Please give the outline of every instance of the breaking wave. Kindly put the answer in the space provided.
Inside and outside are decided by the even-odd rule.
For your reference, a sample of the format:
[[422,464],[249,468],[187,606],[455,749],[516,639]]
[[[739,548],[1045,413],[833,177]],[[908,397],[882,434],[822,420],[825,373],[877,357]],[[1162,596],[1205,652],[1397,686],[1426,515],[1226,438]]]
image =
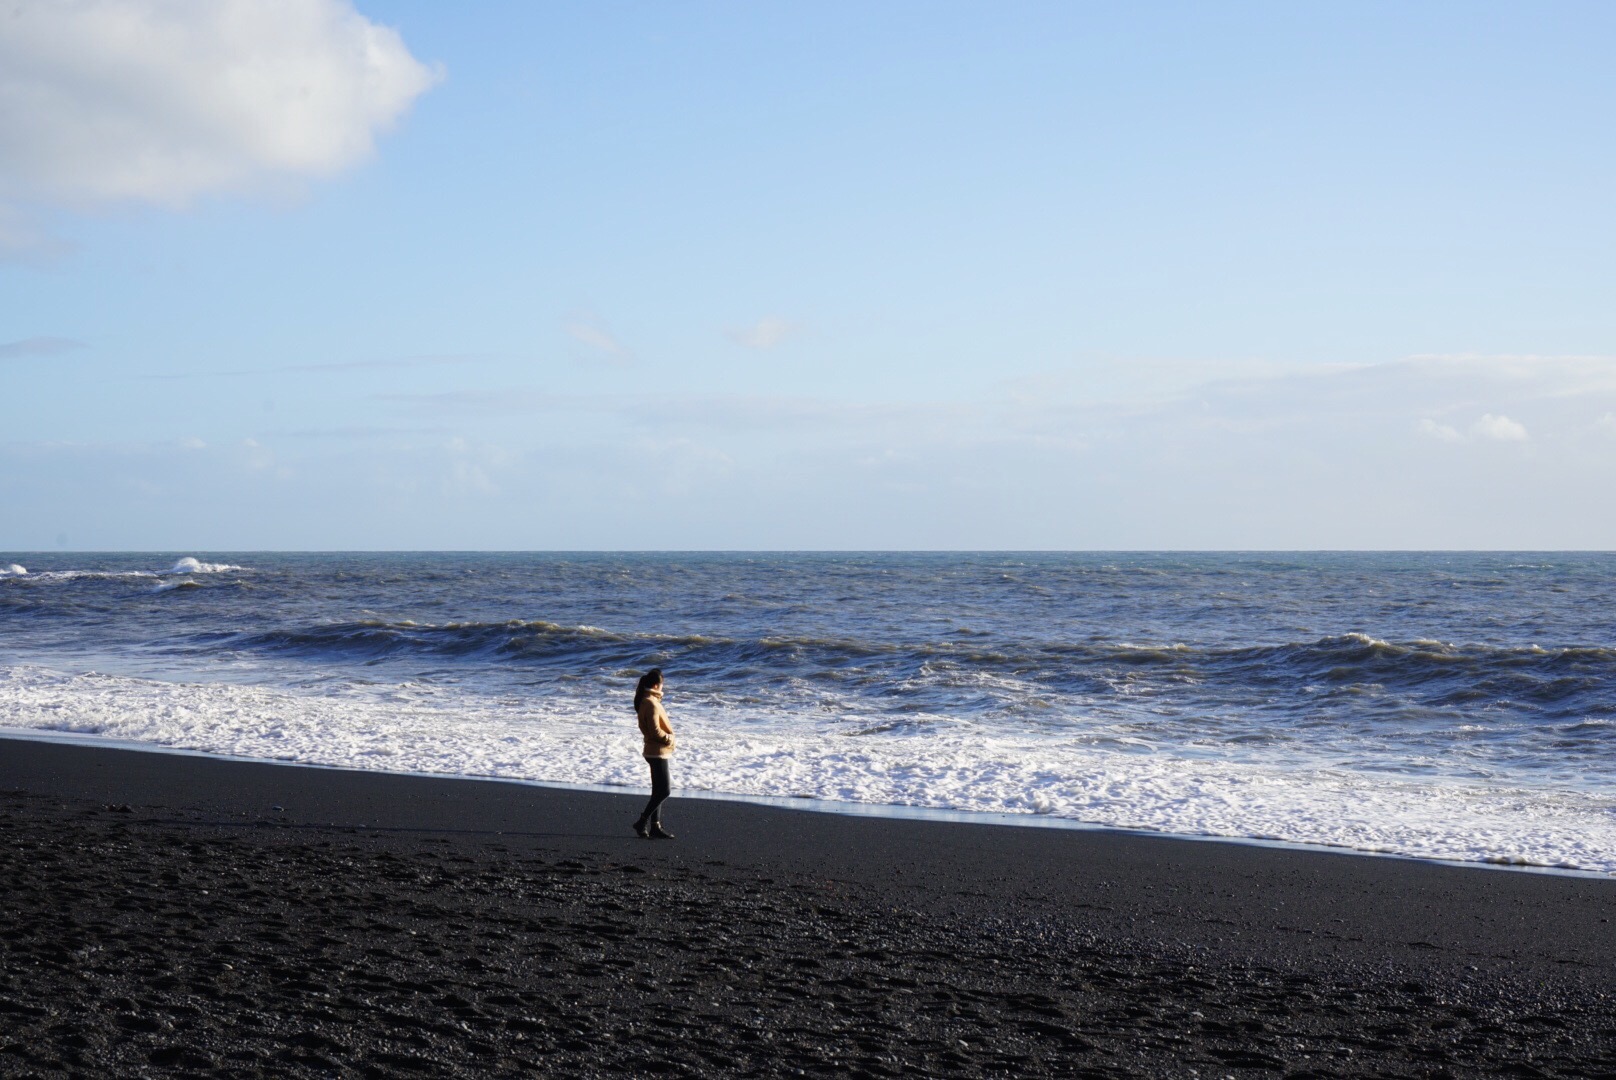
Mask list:
[[974,674],[1012,678],[1045,686],[1102,692],[1124,681],[1136,690],[1154,683],[1223,683],[1256,689],[1305,691],[1316,699],[1368,687],[1412,694],[1425,704],[1454,706],[1492,699],[1524,700],[1547,708],[1608,708],[1612,703],[1589,702],[1616,682],[1616,648],[1589,646],[1564,647],[1464,645],[1425,641],[1394,643],[1357,632],[1288,644],[1227,648],[1099,642],[1026,642],[989,648],[976,641],[894,643],[793,635],[749,637],[625,632],[538,620],[439,624],[358,620],[297,629],[211,637],[195,642],[200,647],[292,653],[311,659],[379,659],[424,656],[546,666],[609,667],[678,666],[684,673],[736,678],[823,677],[835,673],[902,677]]

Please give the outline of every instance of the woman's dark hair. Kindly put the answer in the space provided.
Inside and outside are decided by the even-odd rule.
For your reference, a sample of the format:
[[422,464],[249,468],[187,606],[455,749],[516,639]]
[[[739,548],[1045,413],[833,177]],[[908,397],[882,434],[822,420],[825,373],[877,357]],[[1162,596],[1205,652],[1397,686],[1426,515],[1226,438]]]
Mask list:
[[660,668],[653,668],[640,678],[637,685],[634,701],[634,708],[636,712],[647,696],[649,691],[663,682],[663,675]]

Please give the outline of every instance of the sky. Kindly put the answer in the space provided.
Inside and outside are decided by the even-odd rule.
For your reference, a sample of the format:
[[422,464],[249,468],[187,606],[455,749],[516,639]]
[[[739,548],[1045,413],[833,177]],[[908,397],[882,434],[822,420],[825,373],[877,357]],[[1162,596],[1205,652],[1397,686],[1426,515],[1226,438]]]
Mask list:
[[1616,549],[1616,6],[1608,3],[982,3],[446,3],[322,0],[19,0],[0,13],[0,551],[354,549]]

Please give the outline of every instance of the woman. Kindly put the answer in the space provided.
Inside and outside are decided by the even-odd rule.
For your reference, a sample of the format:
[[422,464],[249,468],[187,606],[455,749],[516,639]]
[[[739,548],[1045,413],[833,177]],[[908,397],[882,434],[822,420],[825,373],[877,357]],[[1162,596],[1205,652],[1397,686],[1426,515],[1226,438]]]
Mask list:
[[654,668],[640,678],[636,689],[634,705],[644,742],[644,756],[649,764],[652,782],[652,794],[642,814],[633,827],[641,838],[672,839],[674,835],[663,830],[660,821],[660,806],[670,795],[670,759],[675,746],[674,734],[662,704],[663,678],[661,670]]

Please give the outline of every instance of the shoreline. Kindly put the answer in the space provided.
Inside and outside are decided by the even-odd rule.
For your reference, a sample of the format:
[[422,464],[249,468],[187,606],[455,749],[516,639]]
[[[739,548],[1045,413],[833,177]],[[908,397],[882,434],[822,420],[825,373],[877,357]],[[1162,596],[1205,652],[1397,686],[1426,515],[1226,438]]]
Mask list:
[[1049,829],[832,814],[674,795],[665,815],[677,841],[639,841],[628,829],[644,793],[597,793],[531,785],[305,767],[0,738],[0,871],[10,928],[0,949],[0,1073],[299,1075],[623,1075],[1123,1076],[1594,1075],[1616,1071],[1616,882],[1569,875],[1468,873],[1474,867],[1098,830]]
[[[1616,881],[1616,873],[1571,867],[1498,860],[1447,859],[1326,844],[1257,837],[1169,832],[1141,828],[1133,829],[1052,816],[840,801],[801,797],[746,795],[704,791],[682,794],[676,788],[675,799],[749,804],[791,811],[863,818],[882,818],[973,825],[1111,833],[1125,836],[1156,837],[1189,842],[1240,845],[1291,851],[1408,861],[1439,866]],[[66,732],[0,727],[0,743],[22,741],[200,758],[215,761],[403,777],[517,785],[560,791],[616,795],[632,794],[637,788],[592,784],[581,784],[488,775],[361,769],[353,766],[233,755]]]

